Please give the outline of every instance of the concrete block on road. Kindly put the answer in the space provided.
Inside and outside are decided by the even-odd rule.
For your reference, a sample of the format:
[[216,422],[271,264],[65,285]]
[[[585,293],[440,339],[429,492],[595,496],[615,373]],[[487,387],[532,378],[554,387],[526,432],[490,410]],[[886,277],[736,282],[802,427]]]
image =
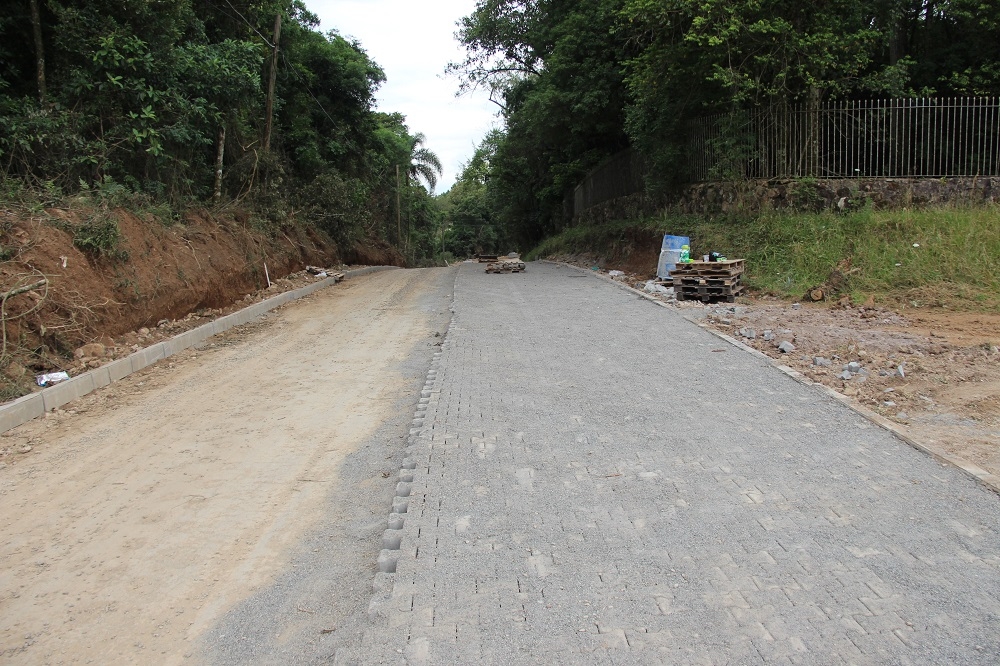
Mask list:
[[391,513],[388,520],[388,528],[394,530],[401,530],[405,523],[405,515],[401,514]]
[[230,328],[246,324],[256,318],[256,316],[249,308],[232,314],[227,317],[229,326],[227,327]]
[[112,380],[107,366],[103,366],[89,372],[89,373],[93,379],[95,389],[102,388],[109,385]]
[[399,550],[382,550],[379,555],[377,560],[378,564],[379,572],[386,573],[395,573],[399,557]]
[[110,377],[111,381],[118,381],[129,375],[132,371],[132,364],[130,356],[113,362],[102,367],[102,369],[106,369]]
[[164,343],[158,343],[134,353],[127,357],[131,360],[132,368],[132,372],[136,372],[151,365],[165,357],[165,348]]
[[403,530],[386,530],[383,534],[382,545],[383,543],[383,549],[397,551],[400,549],[402,538]]
[[244,323],[251,321],[261,316],[271,309],[271,306],[265,300],[264,302],[258,303],[243,311],[249,317]]
[[91,374],[87,373],[45,389],[41,393],[45,411],[50,411],[60,407],[89,393],[94,390],[94,381]]
[[165,349],[164,356],[171,356],[191,347],[203,341],[215,333],[211,325],[204,325],[173,337],[169,340],[163,342]]
[[6,431],[44,414],[45,409],[42,394],[34,393],[20,398],[0,407],[0,431]]
[[219,334],[238,324],[236,323],[238,319],[238,313],[234,313],[218,319],[207,325],[212,327],[213,334]]

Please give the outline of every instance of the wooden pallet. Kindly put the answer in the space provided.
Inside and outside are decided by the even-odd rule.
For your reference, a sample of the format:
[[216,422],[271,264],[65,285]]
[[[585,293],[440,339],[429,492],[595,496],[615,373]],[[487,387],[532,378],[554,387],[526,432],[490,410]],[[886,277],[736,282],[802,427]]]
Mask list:
[[731,286],[689,285],[687,286],[675,287],[675,294],[678,301],[693,300],[700,300],[704,302],[721,301],[723,300],[730,303],[735,302],[735,298],[741,294],[745,288],[741,285]]
[[670,273],[671,277],[685,276],[719,277],[736,276],[742,274],[745,268],[745,259],[730,260],[715,262],[702,262],[680,263],[676,264],[675,269]]
[[476,256],[479,263],[493,263],[498,261],[498,255],[489,255],[481,254]]
[[723,277],[717,276],[683,275],[679,276],[675,276],[672,283],[674,287],[704,285],[724,287],[730,287],[738,285],[740,281],[740,275]]

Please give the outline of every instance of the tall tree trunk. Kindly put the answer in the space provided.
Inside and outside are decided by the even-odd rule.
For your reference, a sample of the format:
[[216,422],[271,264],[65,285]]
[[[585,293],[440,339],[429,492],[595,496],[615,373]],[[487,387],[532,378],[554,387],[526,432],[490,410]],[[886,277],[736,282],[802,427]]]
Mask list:
[[215,175],[213,194],[213,200],[217,203],[221,200],[222,192],[223,170],[226,130],[225,124],[220,126],[217,141],[217,149]]
[[30,6],[33,32],[36,58],[36,71],[39,103],[43,106],[46,102],[45,63],[43,40],[42,42],[41,21],[40,12],[38,4],[38,0],[29,0]]
[[267,93],[265,114],[266,114],[264,139],[263,140],[263,150],[269,151],[270,147],[272,128],[273,105],[275,92],[279,42],[281,27],[281,16],[279,12],[275,18],[273,37],[273,44],[272,57],[270,65],[268,89]]

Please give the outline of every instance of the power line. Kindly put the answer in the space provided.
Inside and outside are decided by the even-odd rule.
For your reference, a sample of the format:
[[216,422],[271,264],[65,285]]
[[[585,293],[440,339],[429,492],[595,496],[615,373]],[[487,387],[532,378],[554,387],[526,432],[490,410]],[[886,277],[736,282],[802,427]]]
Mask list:
[[284,53],[281,53],[282,60],[285,62],[287,71],[290,71],[295,78],[301,83],[306,92],[313,100],[317,106],[330,121],[335,124],[337,121],[329,114],[309,88],[308,84],[292,66],[288,61]]
[[274,48],[274,45],[252,24],[243,16],[229,0],[225,0],[226,4],[236,13],[242,21],[261,38],[269,48]]

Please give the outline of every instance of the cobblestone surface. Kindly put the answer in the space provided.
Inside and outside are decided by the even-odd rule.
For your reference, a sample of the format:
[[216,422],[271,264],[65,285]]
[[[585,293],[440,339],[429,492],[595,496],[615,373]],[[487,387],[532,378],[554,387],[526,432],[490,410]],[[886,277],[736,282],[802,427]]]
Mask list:
[[458,274],[452,324],[421,401],[384,544],[365,649],[337,653],[337,663],[842,664],[995,664],[1000,654],[1000,498],[955,469],[943,466],[810,387],[795,382],[762,360],[731,347],[672,312],[571,268],[533,263],[523,275],[486,275],[478,265],[465,265]]

